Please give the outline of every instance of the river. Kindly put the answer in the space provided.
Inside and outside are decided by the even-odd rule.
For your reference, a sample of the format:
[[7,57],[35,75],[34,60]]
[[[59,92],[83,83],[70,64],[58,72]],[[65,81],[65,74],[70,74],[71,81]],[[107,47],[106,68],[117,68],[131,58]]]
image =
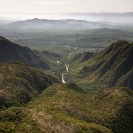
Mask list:
[[[66,70],[64,70],[66,71],[62,73],[62,79],[61,77],[62,83],[66,83],[66,81],[64,77],[64,75],[66,75],[67,74],[69,70],[69,66],[65,64],[66,65],[64,65]],[[56,62],[59,64],[64,64],[59,61]]]
[[64,74],[62,74],[62,83],[66,83],[65,79],[64,78]]

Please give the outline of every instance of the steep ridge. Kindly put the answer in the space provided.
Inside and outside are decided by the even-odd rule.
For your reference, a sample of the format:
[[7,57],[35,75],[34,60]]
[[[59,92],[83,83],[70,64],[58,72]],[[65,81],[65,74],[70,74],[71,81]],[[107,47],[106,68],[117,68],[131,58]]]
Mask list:
[[34,100],[32,101],[25,107],[21,111],[21,108],[18,109],[20,115],[23,111],[23,114],[19,121],[18,119],[13,117],[15,120],[11,122],[7,125],[5,124],[10,116],[6,115],[10,112],[3,113],[3,123],[2,127],[11,131],[18,132],[37,132],[42,133],[46,132],[51,133],[51,132],[60,133],[58,132],[65,133],[83,133],[81,132],[90,133],[132,133],[133,129],[133,124],[132,126],[133,118],[133,92],[126,88],[117,88],[107,89],[99,92],[95,94],[90,94],[85,91],[81,88],[72,83],[68,83],[66,84],[55,84],[51,86],[44,90],[42,94]]
[[12,106],[19,106],[29,102],[32,99],[40,93],[47,87],[52,84],[55,83],[59,82],[57,79],[40,71],[37,69],[25,64],[21,63],[17,61],[12,61],[10,62],[4,63],[0,65],[0,109],[4,108],[8,108]]
[[36,51],[32,51],[32,50],[26,47],[22,47],[16,44],[15,44],[8,40],[3,37],[0,37],[0,63],[6,62],[12,60],[17,60],[24,63],[28,64],[35,67],[44,69],[45,70],[50,69],[51,66],[50,65],[52,64],[49,57],[44,56],[40,55],[40,53]]
[[[119,41],[117,42],[112,44],[107,48],[101,52],[97,54],[88,60],[82,63],[75,64],[71,67],[70,68],[70,74],[72,73],[71,77],[77,78],[80,83],[85,84],[89,84],[93,85],[93,88],[99,88],[100,85],[102,89],[103,88],[107,88],[115,86],[124,86],[133,89],[132,77],[133,73],[133,59],[132,61],[133,53],[133,43],[129,43],[125,41]],[[77,68],[74,67],[76,66]]]

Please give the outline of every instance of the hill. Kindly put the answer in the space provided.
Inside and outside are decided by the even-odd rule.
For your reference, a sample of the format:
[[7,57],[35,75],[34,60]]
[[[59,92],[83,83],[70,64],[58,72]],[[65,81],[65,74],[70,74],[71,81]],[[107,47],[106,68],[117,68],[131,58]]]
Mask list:
[[112,44],[107,48],[94,56],[88,60],[84,62],[76,64],[76,63],[71,66],[70,67],[69,74],[70,74],[72,79],[79,82],[84,85],[88,85],[92,87],[92,90],[98,88],[109,88],[115,86],[123,87],[124,86],[133,89],[132,77],[133,73],[133,63],[132,59],[133,55],[133,43],[129,43],[125,41],[119,41]]
[[[133,129],[132,123],[133,121],[133,92],[126,88],[117,88],[107,89],[99,92],[95,94],[90,94],[85,91],[72,83],[65,84],[55,84],[49,87],[43,91],[43,93],[34,100],[29,103],[26,107],[22,108],[9,108],[11,109],[4,112],[0,112],[4,116],[1,120],[0,126],[1,124],[1,131],[7,131],[6,129],[11,132],[21,132],[19,133],[28,132],[35,132],[45,133],[43,132],[52,133],[50,132],[59,133],[99,133],[126,133],[124,132],[132,133]],[[12,110],[16,114],[17,118],[12,114],[14,113],[9,114]]]
[[59,54],[48,51],[44,51],[40,52],[45,56],[53,59],[60,59],[61,57],[61,55]]
[[25,64],[21,63],[17,61],[12,61],[10,62],[4,63],[0,65],[0,109],[4,108],[8,108],[12,106],[19,106],[29,102],[30,101],[39,94],[47,87],[52,84],[55,83],[59,82],[57,79],[40,71],[37,69]]
[[73,62],[83,62],[87,60],[93,56],[95,54],[91,52],[85,52],[83,53],[79,53],[73,56],[72,56],[70,61]]
[[28,64],[34,67],[41,68],[45,70],[51,69],[52,64],[53,66],[55,65],[51,59],[52,58],[43,54],[43,57],[42,54],[36,51],[34,51],[30,49],[27,47],[22,47],[14,43],[13,43],[5,38],[4,37],[0,37],[0,63],[2,63],[13,60],[17,60],[24,63]]
[[70,28],[68,29],[74,28],[78,29],[87,28],[101,28],[110,27],[106,24],[105,24],[98,22],[91,22],[83,20],[76,20],[72,19],[62,20],[53,20],[43,19],[33,18],[35,19],[31,19],[24,21],[20,21],[7,24],[6,27],[11,28],[16,27],[21,29],[22,28],[32,28],[34,29],[39,28],[46,29],[63,28],[63,29]]

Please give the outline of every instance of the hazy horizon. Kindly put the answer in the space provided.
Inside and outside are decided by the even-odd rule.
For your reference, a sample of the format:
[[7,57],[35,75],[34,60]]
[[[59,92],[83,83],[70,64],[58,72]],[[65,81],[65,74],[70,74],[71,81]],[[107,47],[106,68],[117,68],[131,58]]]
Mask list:
[[[95,13],[91,12],[93,13],[88,14],[90,13],[84,13],[86,14],[82,13],[0,13],[0,22],[1,22],[0,24],[6,24],[12,22],[20,21],[37,18],[40,19],[58,20],[65,19],[73,19],[78,20],[95,21],[99,21],[115,23],[120,24],[118,23],[125,24],[132,24],[133,22],[133,12],[131,13],[132,12],[119,13],[103,12],[99,13]],[[129,13],[128,15],[126,14],[125,16],[125,13]],[[124,15],[121,15],[122,14]]]
[[0,0],[0,13],[40,13],[38,14],[43,13],[92,13],[109,12],[113,13],[115,12],[120,13],[129,12],[133,12],[133,7],[132,9],[133,1],[131,0],[110,0],[112,1],[108,0],[87,0],[52,0],[46,1],[48,0],[25,0],[21,1],[15,0]]
[[[106,21],[108,20],[115,21],[118,19],[112,18],[103,18],[103,16],[98,18],[92,18],[84,16],[65,16],[66,14],[75,13],[120,13],[118,14],[125,13],[129,12],[127,13],[133,12],[133,7],[132,9],[133,1],[133,0],[108,0],[48,0],[50,1],[44,0],[18,0],[0,0],[0,19],[5,21],[10,22],[21,20],[31,19],[33,18],[46,19],[58,20],[56,19],[77,19],[81,20],[98,21]],[[126,20],[130,22],[130,18],[129,18]]]

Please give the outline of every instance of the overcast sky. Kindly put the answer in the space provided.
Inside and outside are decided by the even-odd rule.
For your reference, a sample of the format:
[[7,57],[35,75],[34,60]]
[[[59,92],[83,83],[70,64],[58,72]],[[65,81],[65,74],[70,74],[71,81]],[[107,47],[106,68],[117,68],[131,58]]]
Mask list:
[[84,13],[89,12],[97,13],[102,12],[133,12],[133,0],[0,0],[0,13],[8,12],[8,13],[12,12],[27,13],[73,13],[80,12]]

